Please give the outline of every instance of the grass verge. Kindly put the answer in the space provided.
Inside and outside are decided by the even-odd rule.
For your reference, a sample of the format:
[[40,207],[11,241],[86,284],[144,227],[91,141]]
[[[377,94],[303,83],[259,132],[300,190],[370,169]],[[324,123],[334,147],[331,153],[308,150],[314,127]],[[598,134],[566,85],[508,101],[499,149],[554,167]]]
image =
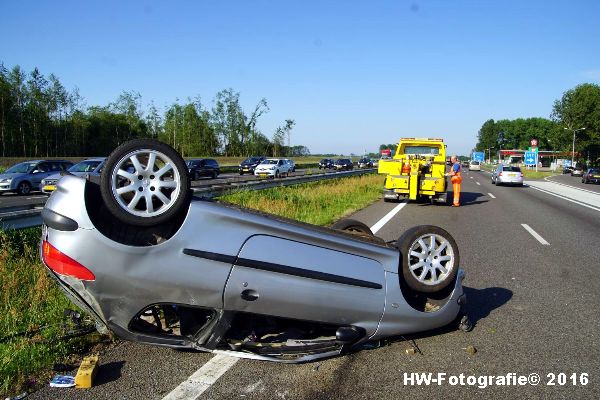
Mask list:
[[354,212],[363,208],[380,198],[382,192],[383,178],[375,173],[356,177],[334,179],[293,186],[288,186],[256,191],[242,191],[220,197],[220,200],[269,213],[317,225],[327,225]]
[[41,234],[40,227],[16,231],[0,231],[0,397],[11,395],[35,388],[41,384],[47,384],[47,380],[50,376],[50,367],[56,362],[66,360],[69,355],[86,350],[91,338],[60,339],[75,326],[64,315],[64,309],[74,307],[52,279],[47,275],[38,255],[38,245]]

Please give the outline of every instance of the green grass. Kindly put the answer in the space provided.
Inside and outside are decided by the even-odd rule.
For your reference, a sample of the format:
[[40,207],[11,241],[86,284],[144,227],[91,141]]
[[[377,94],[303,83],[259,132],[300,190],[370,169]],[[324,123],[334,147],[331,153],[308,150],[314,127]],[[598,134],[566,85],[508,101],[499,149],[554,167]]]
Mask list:
[[83,349],[90,340],[85,338],[65,340],[58,340],[72,325],[67,322],[63,312],[65,308],[75,308],[60,290],[55,282],[47,275],[38,255],[38,245],[41,234],[40,227],[16,231],[0,231],[0,397],[15,394],[42,384],[47,384],[47,380],[50,376],[50,368],[53,364]]
[[326,180],[300,185],[281,187],[257,191],[242,191],[221,197],[220,200],[269,213],[317,225],[329,225],[335,221],[363,208],[382,197],[383,177],[374,173],[357,177]]
[[558,175],[560,174],[556,172],[542,171],[535,172],[537,171],[534,170],[527,170],[523,168],[521,169],[522,171],[525,179],[541,179],[547,177]]

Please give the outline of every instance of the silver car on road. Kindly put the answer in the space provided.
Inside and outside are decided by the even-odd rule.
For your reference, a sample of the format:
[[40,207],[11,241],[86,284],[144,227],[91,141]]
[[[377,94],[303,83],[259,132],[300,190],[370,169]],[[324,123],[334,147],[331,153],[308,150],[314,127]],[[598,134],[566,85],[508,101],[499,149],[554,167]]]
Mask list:
[[503,185],[501,184],[512,185],[523,186],[523,178],[524,176],[519,166],[515,166],[505,165],[501,164],[493,171],[491,179],[492,183],[498,186]]
[[44,207],[41,257],[50,274],[73,301],[95,318],[100,331],[110,331],[124,339],[177,348],[189,348],[250,358],[287,362],[302,362],[358,350],[366,341],[434,329],[460,320],[459,326],[468,331],[470,323],[460,310],[467,300],[462,288],[463,272],[456,243],[450,234],[441,228],[427,225],[410,228],[395,243],[387,243],[373,235],[369,228],[357,221],[343,220],[331,228],[320,227],[213,201],[191,198],[186,165],[177,152],[167,145],[154,140],[142,139],[122,144],[108,157],[100,179],[65,175]]

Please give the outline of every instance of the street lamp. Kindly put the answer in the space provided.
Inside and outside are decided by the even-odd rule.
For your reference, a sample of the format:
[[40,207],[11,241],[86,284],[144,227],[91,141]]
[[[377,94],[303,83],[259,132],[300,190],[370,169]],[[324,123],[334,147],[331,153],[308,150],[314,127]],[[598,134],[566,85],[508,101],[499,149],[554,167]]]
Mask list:
[[[574,167],[574,159],[575,141],[575,134],[578,130],[579,131],[587,129],[584,127],[582,128],[581,128],[573,130],[573,134],[572,151],[572,159],[571,166]],[[569,128],[564,128],[565,130],[569,130]]]

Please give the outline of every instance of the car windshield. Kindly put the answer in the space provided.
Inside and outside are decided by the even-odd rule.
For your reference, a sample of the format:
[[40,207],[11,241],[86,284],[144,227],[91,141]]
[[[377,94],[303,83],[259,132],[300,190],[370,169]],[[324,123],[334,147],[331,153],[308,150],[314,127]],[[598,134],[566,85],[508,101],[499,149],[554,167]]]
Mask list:
[[481,164],[477,161],[473,161],[472,160],[471,165],[479,165]]
[[520,167],[510,166],[503,166],[502,169],[502,171],[521,172]]
[[257,162],[260,161],[260,158],[256,157],[252,157],[245,159],[242,163],[248,164],[252,164]]
[[31,173],[34,169],[37,164],[35,163],[30,163],[24,162],[26,163],[20,163],[13,166],[5,171],[5,173]]
[[261,164],[269,165],[273,165],[278,163],[278,160],[266,159],[268,160],[264,160]]
[[69,168],[68,169],[69,172],[91,172],[95,170],[101,162],[102,161],[83,161],[79,163],[74,165]]
[[589,173],[592,174],[600,174],[600,169],[590,169]]
[[439,153],[439,148],[437,147],[425,146],[406,146],[403,153],[408,154],[429,155],[438,155]]

